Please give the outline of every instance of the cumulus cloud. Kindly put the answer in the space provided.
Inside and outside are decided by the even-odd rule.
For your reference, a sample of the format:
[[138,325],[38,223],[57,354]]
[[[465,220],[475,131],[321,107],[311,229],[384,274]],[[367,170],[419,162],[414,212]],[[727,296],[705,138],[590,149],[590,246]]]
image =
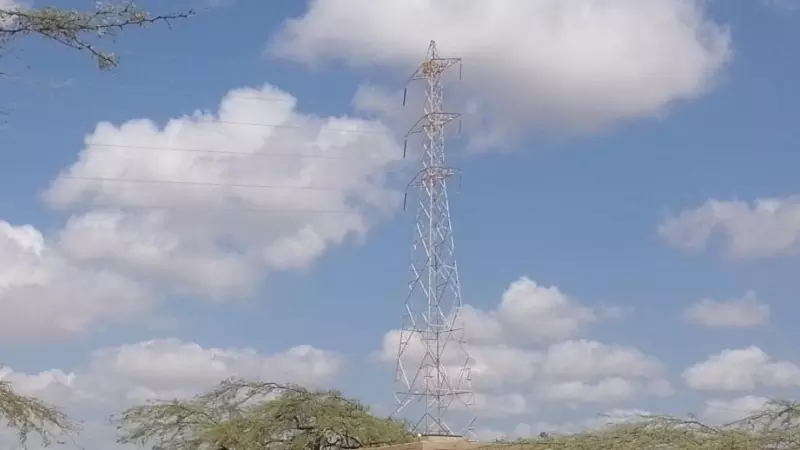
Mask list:
[[753,202],[709,200],[699,207],[684,210],[677,215],[669,218],[659,225],[657,233],[669,243],[684,250],[697,252],[705,249],[714,237],[718,237],[726,253],[731,257],[741,260],[750,260],[784,256],[796,256],[800,241],[800,200],[796,197],[759,199]]
[[[211,348],[173,338],[152,340],[100,349],[92,353],[89,363],[79,370],[67,372],[60,369],[53,369],[35,373],[14,372],[10,367],[0,368],[0,380],[10,381],[15,391],[59,405],[75,416],[86,420],[75,444],[88,449],[117,448],[114,428],[102,423],[104,419],[128,406],[154,400],[166,400],[190,396],[210,388],[222,380],[231,377],[297,383],[311,387],[327,386],[342,370],[344,362],[340,355],[305,345],[298,346],[273,354],[263,354],[251,348]],[[0,443],[5,443],[4,436],[0,432]],[[12,437],[7,443],[15,442]]]
[[263,355],[251,348],[204,348],[195,343],[188,343],[175,339],[161,339],[142,342],[94,352],[90,369],[95,378],[103,377],[125,386],[127,398],[138,401],[161,398],[181,397],[192,394],[221,380],[233,376],[274,381],[289,381],[303,385],[312,386],[329,379],[340,371],[343,362],[338,356],[309,346],[298,346],[273,355]]
[[704,409],[701,414],[701,418],[709,424],[721,425],[735,422],[765,409],[769,399],[758,396],[749,395],[731,400],[724,400],[714,399],[707,401]]
[[585,339],[560,342],[549,347],[543,363],[543,371],[551,376],[584,379],[596,376],[636,376],[650,378],[658,376],[663,369],[662,365],[656,358],[646,355],[634,347],[617,345],[608,345]]
[[657,358],[650,356],[631,346],[606,344],[586,339],[563,341],[548,347],[541,366],[540,395],[545,399],[581,403],[596,403],[619,402],[629,400],[639,395],[667,396],[673,393],[670,383],[661,377],[664,371],[663,365]]
[[7,222],[0,220],[0,341],[11,342],[60,339],[84,333],[96,326],[136,319],[149,310],[155,297],[147,289],[135,281],[103,268],[83,267],[75,264],[50,243],[38,230],[31,226],[13,226]]
[[74,212],[61,230],[47,237],[31,226],[16,226],[0,221],[0,340],[52,339],[82,333],[94,326],[122,320],[134,320],[151,311],[163,294],[174,292],[215,299],[249,295],[269,271],[303,269],[333,246],[364,237],[372,225],[399,204],[389,176],[403,154],[390,132],[379,122],[347,117],[317,117],[296,111],[296,98],[267,84],[259,88],[234,89],[223,98],[217,112],[199,111],[167,121],[163,126],[144,118],[116,125],[102,121],[85,139],[85,146],[74,163],[62,171],[42,195],[50,206]]
[[556,382],[543,388],[541,395],[548,400],[561,401],[593,403],[598,402],[608,402],[628,400],[633,397],[636,393],[637,388],[632,382],[626,379],[618,377],[609,377],[601,380],[595,383],[590,383],[579,381]]
[[211,387],[222,380],[231,377],[296,383],[308,386],[317,386],[328,382],[339,373],[343,366],[343,360],[339,355],[309,346],[297,346],[276,354],[262,354],[251,348],[205,348],[196,343],[170,338],[153,340],[96,350],[91,356],[89,364],[81,370],[70,372],[54,369],[32,374],[14,372],[10,367],[0,370],[0,379],[11,381],[15,389],[24,394],[37,396],[59,404],[72,406],[118,408],[128,404],[157,399],[168,399],[186,397]]
[[800,386],[800,367],[790,361],[774,361],[764,351],[757,347],[751,346],[740,349],[727,349],[717,354],[712,355],[706,360],[687,368],[683,373],[683,378],[689,387],[699,390],[737,391],[749,391],[761,386],[772,387],[795,387]]
[[[485,2],[478,0],[415,1],[313,0],[301,16],[288,20],[268,46],[272,54],[313,65],[329,60],[341,60],[355,66],[377,66],[412,71],[422,60],[430,39],[436,40],[443,54],[463,57],[466,63],[465,80],[472,99],[503,118],[496,123],[506,123],[516,119],[519,125],[535,123],[591,130],[625,119],[661,114],[672,102],[696,98],[708,89],[731,56],[731,40],[726,28],[709,18],[705,10],[705,2],[698,0],[609,1],[567,0]],[[430,33],[416,33],[421,27]]]
[[469,338],[471,343],[494,342],[500,340],[508,340],[530,342],[552,342],[572,337],[586,325],[599,320],[603,316],[598,310],[581,305],[554,286],[542,286],[527,277],[522,277],[511,284],[504,293],[501,302],[495,310],[485,311],[467,305],[463,312],[465,324],[469,334]]
[[685,310],[685,317],[687,321],[702,326],[712,328],[752,328],[764,325],[769,321],[770,313],[770,306],[760,301],[754,292],[747,292],[743,297],[720,301],[708,298],[702,299]]
[[[529,414],[532,412],[532,407],[529,403],[527,397],[519,393],[498,394],[494,395],[479,392],[475,394],[471,408],[478,411],[486,418],[515,416]],[[464,406],[460,403],[454,403],[455,409],[458,409]]]
[[388,185],[388,172],[403,153],[381,123],[346,117],[320,118],[295,111],[296,98],[267,84],[260,88],[234,89],[223,98],[217,112],[199,111],[169,120],[163,127],[148,119],[131,120],[120,125],[102,122],[88,135],[77,161],[59,175],[43,196],[53,207],[80,209],[60,233],[58,245],[74,261],[98,263],[196,294],[223,296],[248,293],[265,271],[305,268],[329,248],[366,233],[375,219],[397,205],[398,196]]
[[[638,395],[666,396],[674,393],[670,383],[663,377],[664,367],[660,361],[631,346],[607,344],[588,339],[570,339],[583,333],[588,324],[607,317],[600,309],[584,306],[567,296],[557,287],[543,287],[524,276],[510,285],[496,309],[486,311],[473,307],[465,306],[465,326],[469,333],[469,360],[467,364],[476,394],[473,409],[483,416],[510,416],[530,413],[532,405],[547,401],[567,402],[571,404],[588,403],[611,403],[628,401]],[[426,354],[418,335],[406,333],[402,364],[411,379]],[[450,380],[459,380],[466,357],[453,345],[447,347],[442,360]],[[397,329],[384,334],[383,344],[378,355],[383,362],[394,363],[403,334]]]

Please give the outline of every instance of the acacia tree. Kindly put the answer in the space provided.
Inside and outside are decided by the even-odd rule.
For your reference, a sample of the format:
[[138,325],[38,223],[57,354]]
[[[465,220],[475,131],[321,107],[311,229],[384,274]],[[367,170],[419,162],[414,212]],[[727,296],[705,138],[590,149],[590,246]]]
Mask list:
[[4,48],[11,42],[24,37],[38,36],[76,50],[86,52],[93,56],[101,70],[110,69],[117,66],[118,58],[114,53],[98,48],[95,43],[104,40],[111,40],[125,29],[145,26],[160,22],[169,25],[172,20],[186,18],[194,14],[192,10],[170,14],[151,14],[128,0],[123,3],[97,3],[94,10],[84,11],[65,9],[47,6],[36,8],[0,8],[0,48]]
[[335,449],[350,450],[368,446],[409,442],[414,439],[401,421],[376,417],[363,403],[345,397],[337,391],[312,391],[298,386],[230,379],[223,382],[210,391],[184,401],[178,400],[151,403],[130,408],[114,419],[120,432],[119,443],[145,445],[160,450],[262,450],[267,448],[279,450],[318,450]]
[[624,423],[613,425],[597,430],[568,435],[549,435],[544,433],[537,439],[527,439],[514,442],[495,442],[493,450],[634,450],[653,449],[676,450],[786,450],[800,448],[800,404],[787,401],[771,401],[761,410],[742,419],[723,425],[705,424],[694,418],[683,419],[665,416],[641,416]]
[[38,399],[18,394],[13,391],[9,382],[0,379],[0,423],[9,426],[17,431],[20,443],[24,446],[30,434],[38,435],[43,446],[49,446],[55,443],[60,443],[59,438],[65,436],[69,438],[78,431],[78,424],[58,408],[47,404]]

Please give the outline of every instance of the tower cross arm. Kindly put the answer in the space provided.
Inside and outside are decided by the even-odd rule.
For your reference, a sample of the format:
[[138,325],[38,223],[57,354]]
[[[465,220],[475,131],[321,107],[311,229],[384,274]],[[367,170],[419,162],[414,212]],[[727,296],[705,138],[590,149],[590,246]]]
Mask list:
[[406,135],[408,137],[413,134],[420,133],[432,127],[442,127],[459,118],[462,114],[449,112],[432,112],[426,114],[419,118],[409,130]]
[[408,190],[411,190],[411,188],[423,186],[427,183],[433,180],[438,181],[436,182],[442,181],[452,176],[460,173],[459,169],[449,167],[435,166],[429,166],[418,171],[407,186]]
[[438,76],[440,75],[452,67],[461,63],[463,59],[454,57],[440,57],[438,54],[438,50],[435,41],[431,41],[429,47],[426,59],[419,66],[409,78],[409,82],[416,80],[426,80],[433,76]]

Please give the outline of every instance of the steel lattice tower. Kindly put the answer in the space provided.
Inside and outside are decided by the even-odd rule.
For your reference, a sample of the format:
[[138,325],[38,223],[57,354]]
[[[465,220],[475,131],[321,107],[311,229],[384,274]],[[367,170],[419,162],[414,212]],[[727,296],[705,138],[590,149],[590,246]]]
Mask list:
[[[424,113],[408,134],[418,134],[422,138],[421,167],[409,185],[417,194],[418,203],[411,261],[411,277],[406,303],[406,311],[397,356],[397,381],[399,386],[395,396],[397,403],[396,414],[402,411],[411,418],[414,432],[426,435],[457,435],[447,423],[448,410],[455,401],[468,408],[474,400],[470,379],[470,363],[461,318],[462,300],[455,256],[447,187],[447,180],[457,172],[445,164],[444,127],[457,118],[460,114],[444,112],[442,77],[444,72],[458,64],[460,73],[461,58],[442,58],[438,54],[435,42],[431,41],[426,59],[413,74],[409,81],[422,81],[425,89]],[[473,419],[466,428],[471,431]]]

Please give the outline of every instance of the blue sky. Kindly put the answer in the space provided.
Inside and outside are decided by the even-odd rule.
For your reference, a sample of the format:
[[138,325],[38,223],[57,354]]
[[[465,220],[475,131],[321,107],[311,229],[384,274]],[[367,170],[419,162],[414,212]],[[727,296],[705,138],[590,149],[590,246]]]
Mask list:
[[[637,362],[656,357],[662,368],[635,377],[637,389],[602,397],[603,379],[630,380],[619,369],[588,374],[574,368],[549,373],[543,365],[529,381],[496,371],[484,377],[485,398],[524,398],[525,408],[515,413],[477,410],[484,435],[576,427],[600,412],[618,409],[707,412],[709,419],[756,404],[762,397],[796,395],[800,360],[795,351],[797,243],[800,227],[795,168],[800,162],[795,118],[800,114],[799,64],[793,43],[800,41],[800,16],[789,8],[775,8],[750,0],[698,2],[659,0],[648,6],[617,0],[587,8],[585,0],[568,1],[563,8],[542,0],[540,12],[513,1],[486,16],[490,26],[470,33],[468,15],[438,15],[453,5],[445,0],[418,25],[397,1],[374,9],[352,0],[364,13],[348,15],[347,1],[265,2],[238,0],[181,23],[123,35],[114,47],[123,60],[114,73],[99,73],[85,56],[34,40],[16,44],[24,63],[4,57],[4,70],[25,80],[5,81],[0,88],[11,113],[2,134],[5,161],[0,166],[0,219],[15,227],[31,224],[43,234],[52,263],[17,252],[20,240],[0,244],[0,325],[0,352],[18,385],[79,411],[110,409],[75,399],[93,377],[115,374],[127,384],[112,387],[122,405],[135,389],[155,395],[186,394],[144,368],[181,361],[177,354],[193,342],[205,349],[252,349],[267,357],[304,344],[330,353],[263,362],[259,369],[234,363],[184,385],[202,388],[217,374],[260,376],[312,373],[307,383],[336,386],[383,409],[392,406],[392,368],[376,360],[384,334],[401,325],[413,215],[394,204],[410,169],[397,160],[399,124],[413,112],[381,108],[367,112],[357,107],[359,86],[378,86],[370,98],[390,106],[410,69],[414,45],[436,37],[443,53],[464,57],[466,82],[456,88],[455,107],[479,100],[482,107],[465,116],[464,136],[448,143],[451,160],[463,170],[463,182],[451,198],[464,302],[481,311],[495,311],[509,285],[525,276],[532,280],[523,296],[536,317],[518,317],[532,329],[557,316],[563,320],[577,308],[619,307],[620,318],[599,317],[561,334],[487,338],[478,348],[497,357],[500,344],[541,356],[565,339],[639,349]],[[104,208],[79,203],[98,194],[123,211],[134,193],[157,205],[162,194],[178,202],[191,186],[166,186],[121,194],[113,185],[66,179],[49,191],[50,206],[41,197],[61,172],[74,164],[98,121],[118,126],[131,119],[147,118],[159,125],[202,108],[215,113],[224,94],[240,87],[260,89],[266,83],[296,98],[295,115],[365,117],[353,127],[385,127],[386,134],[336,148],[380,159],[374,165],[363,158],[321,167],[320,184],[351,183],[348,193],[372,204],[357,211],[369,220],[362,236],[352,235],[360,226],[314,215],[314,229],[333,240],[294,268],[274,249],[269,263],[251,254],[294,233],[308,218],[277,224],[267,214],[234,239],[246,255],[234,262],[224,242],[211,249],[191,239],[235,233],[237,224],[193,222],[191,214],[168,213],[169,228],[135,228],[152,209],[133,208],[125,237],[75,233],[65,238],[66,219]],[[73,176],[101,176],[108,167],[113,177],[185,179],[215,173],[211,166],[188,165],[172,172],[156,158],[181,152],[122,150],[116,163],[96,149],[85,154],[99,162],[73,169]],[[141,296],[128,293],[124,309],[113,282],[95,286],[82,311],[105,309],[73,330],[25,311],[68,311],[75,300],[53,292],[78,293],[65,284],[64,266],[84,276],[99,267],[142,291]],[[253,276],[210,299],[202,289],[209,276],[190,263],[208,255],[212,274],[225,262]],[[179,244],[159,261],[127,258],[156,230]],[[234,105],[248,110],[242,122],[274,123],[275,111],[289,102],[245,99]],[[586,403],[570,396],[544,399],[541,391],[562,379],[574,381],[604,399]],[[96,140],[140,147],[161,138],[151,132],[113,129],[97,133]],[[276,136],[265,150],[287,152],[323,141],[323,133],[302,136]],[[251,151],[248,127],[218,124],[231,134],[227,151]],[[719,303],[697,323],[688,323],[686,310],[705,297],[723,301],[744,298],[743,302]],[[542,289],[551,285],[569,299],[547,310]],[[119,348],[151,340],[150,352],[123,358]],[[727,349],[732,350],[705,371],[683,371]],[[315,210],[338,208],[335,200],[300,198]],[[206,139],[181,130],[181,147],[200,147]],[[491,149],[469,144],[484,133],[498,130]],[[645,383],[668,380],[670,393],[648,394]],[[215,360],[201,351],[192,360],[201,371]],[[245,184],[281,175],[253,172],[244,174]],[[301,18],[298,28],[276,40],[289,18]],[[20,274],[31,267],[51,276],[31,281]],[[707,382],[741,369],[743,379]],[[279,204],[300,190],[285,190],[270,200]],[[584,26],[557,28],[583,14]],[[57,2],[55,6],[92,6],[78,0]],[[318,373],[303,366],[319,356]],[[525,33],[525,20],[545,31]],[[75,378],[47,377],[54,368]],[[544,52],[547,29],[556,44]],[[505,30],[507,40],[492,37],[492,29]],[[160,2],[141,2],[143,6],[160,11]],[[374,172],[389,178],[370,185]],[[486,326],[487,313],[470,325]],[[170,5],[177,9],[193,4],[185,0]],[[61,86],[48,89],[31,79]],[[193,198],[195,213],[204,200]],[[282,361],[296,368],[278,370]]]

